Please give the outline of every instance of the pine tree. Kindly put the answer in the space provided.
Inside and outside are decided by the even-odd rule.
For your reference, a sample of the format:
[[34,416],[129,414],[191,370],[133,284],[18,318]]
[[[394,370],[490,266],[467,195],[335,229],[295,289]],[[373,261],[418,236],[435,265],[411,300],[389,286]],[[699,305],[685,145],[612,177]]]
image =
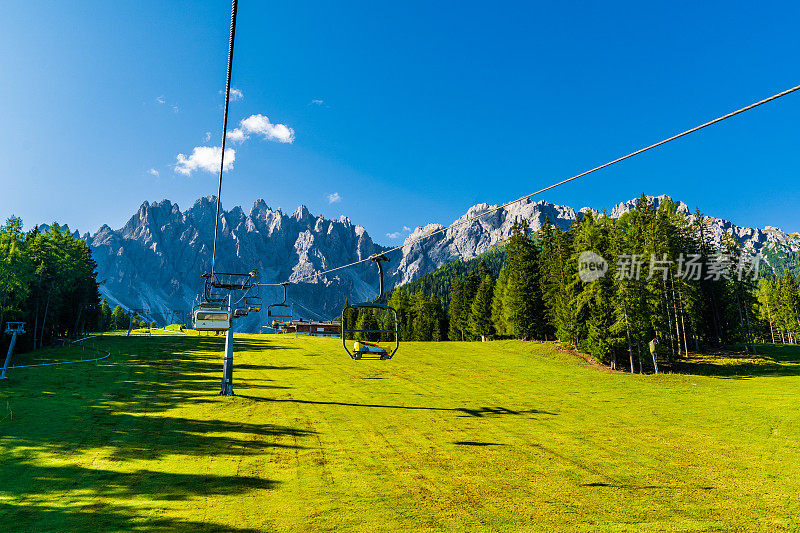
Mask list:
[[500,272],[495,287],[492,301],[491,316],[493,327],[497,336],[503,337],[508,335],[508,329],[505,311],[503,304],[505,298],[508,272],[504,267]]
[[448,310],[449,319],[448,338],[452,341],[464,341],[463,331],[460,327],[461,323],[460,318],[464,311],[464,295],[461,281],[458,276],[453,276],[450,287],[450,302]]
[[[581,321],[585,326],[585,344],[581,347],[602,362],[607,363],[611,362],[615,345],[615,339],[611,329],[614,323],[613,295],[613,282],[607,275],[593,281],[582,283],[577,290],[577,310]],[[578,262],[579,254],[588,251],[593,252],[601,257],[608,256],[609,246],[608,240],[609,228],[613,223],[606,216],[596,221],[590,211],[580,220],[574,242],[574,262]]]
[[111,317],[112,328],[115,330],[125,329],[127,330],[129,324],[129,320],[128,313],[124,311],[120,305],[117,305],[112,312]]
[[507,246],[507,264],[508,274],[504,305],[506,312],[509,333],[518,339],[544,338],[546,330],[546,321],[539,280],[538,250],[534,242],[527,234],[527,221],[519,224],[516,220],[512,227],[512,233]]
[[[408,291],[404,288],[400,288],[393,291],[389,299],[389,305],[397,311],[397,319],[399,327],[401,339],[409,340],[413,339],[413,328]],[[385,317],[384,326],[390,326],[383,329],[392,329],[394,326],[392,317]],[[393,340],[394,336],[390,335],[386,340]]]
[[494,281],[490,273],[487,272],[479,286],[471,307],[470,318],[470,329],[472,333],[483,341],[492,336],[494,333],[492,318],[492,304],[494,293]]
[[435,327],[436,318],[433,314],[428,298],[423,291],[415,291],[411,297],[411,304],[414,311],[414,340],[423,341],[428,341],[432,340]]
[[563,343],[576,345],[578,341],[578,324],[575,301],[576,296],[575,292],[577,272],[576,264],[572,260],[572,253],[571,232],[563,232],[556,226],[552,231],[552,236],[542,235],[543,250],[541,260],[541,272],[540,285],[550,328],[558,339]]
[[104,298],[101,303],[98,322],[98,330],[101,332],[107,331],[110,329],[112,322],[112,313],[109,304]]
[[458,330],[461,331],[464,340],[473,340],[474,336],[470,328],[469,321],[472,303],[474,299],[481,281],[478,275],[475,271],[470,271],[462,281],[462,305],[456,317]]
[[447,339],[448,324],[446,315],[441,300],[437,295],[434,294],[429,296],[429,301],[430,311],[432,315],[433,323],[433,330],[432,341],[442,341]]

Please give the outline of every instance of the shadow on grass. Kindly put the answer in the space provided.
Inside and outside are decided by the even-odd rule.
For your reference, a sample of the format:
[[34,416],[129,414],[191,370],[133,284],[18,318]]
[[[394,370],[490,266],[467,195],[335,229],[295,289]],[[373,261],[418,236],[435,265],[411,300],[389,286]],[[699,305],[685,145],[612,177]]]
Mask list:
[[456,445],[467,446],[480,447],[501,446],[505,446],[505,444],[499,443],[490,442],[472,441],[455,441],[452,443]]
[[425,406],[391,405],[387,404],[366,404],[332,401],[321,401],[294,399],[256,397],[245,395],[237,395],[238,397],[257,402],[292,403],[303,404],[354,407],[379,408],[407,410],[418,410],[445,411],[463,413],[459,416],[480,418],[487,417],[514,415],[522,415],[537,414],[554,416],[558,413],[556,413],[535,409],[524,409],[516,410],[503,407],[452,408]]
[[[170,473],[146,470],[137,470],[130,472],[121,472],[99,469],[91,469],[73,466],[42,466],[25,461],[6,457],[3,467],[7,474],[19,479],[25,479],[38,489],[37,494],[54,494],[67,496],[71,492],[95,497],[127,499],[143,495],[150,499],[171,501],[186,500],[198,495],[215,495],[242,494],[256,489],[273,490],[278,486],[278,482],[265,478],[246,476],[221,476],[210,474],[192,474]],[[7,487],[0,487],[0,494],[11,496],[18,496],[9,491]]]
[[[595,488],[608,488],[632,490],[646,490],[663,489],[686,488],[686,486],[678,484],[676,485],[643,485],[621,484],[598,482],[581,484],[580,487]],[[697,486],[696,489],[709,491],[714,489],[714,487],[708,486]]]
[[[234,372],[236,369],[245,370],[263,370],[267,371],[278,370],[308,370],[308,367],[288,366],[257,365],[247,364],[236,364],[236,359],[234,355]],[[221,370],[221,361],[219,367]]]
[[[278,483],[265,477],[179,473],[186,461],[214,456],[252,456],[271,448],[303,449],[303,439],[315,433],[295,427],[224,420],[167,416],[165,412],[176,408],[226,402],[217,395],[222,366],[221,352],[225,341],[221,338],[162,336],[158,337],[108,337],[94,342],[113,354],[108,360],[82,367],[51,367],[37,371],[13,373],[0,390],[7,393],[14,410],[13,419],[0,423],[0,494],[12,501],[25,499],[25,505],[0,505],[5,532],[9,523],[21,531],[154,530],[252,531],[229,526],[161,518],[157,514],[165,501],[201,499],[209,495],[239,494],[260,490],[273,490]],[[60,459],[92,452],[99,449],[103,458],[125,472],[64,462]],[[242,381],[242,388],[276,389],[284,386]],[[250,365],[251,369],[273,371],[299,368],[290,366]],[[94,498],[100,499],[93,507],[60,503]],[[261,350],[276,349],[268,343],[249,343]],[[209,360],[208,351],[220,353],[219,362]],[[141,462],[150,460],[149,467],[171,471],[148,470]],[[129,507],[124,504],[127,499],[138,501]],[[213,411],[205,411],[205,416],[216,418]]]
[[219,524],[203,521],[188,521],[159,517],[151,517],[138,519],[128,507],[98,503],[79,507],[64,508],[51,506],[33,506],[19,507],[0,503],[0,515],[7,522],[3,530],[7,532],[17,531],[26,533],[35,529],[28,529],[24,524],[37,523],[37,531],[142,531],[153,532],[198,531],[217,533],[229,532],[234,533],[262,533],[262,529],[238,528],[229,524]]
[[666,367],[669,371],[684,374],[698,375],[731,379],[745,379],[762,376],[800,376],[800,345],[784,345],[758,344],[754,346],[758,355],[747,354],[742,351],[725,351],[709,354],[695,355],[688,359],[677,361]]

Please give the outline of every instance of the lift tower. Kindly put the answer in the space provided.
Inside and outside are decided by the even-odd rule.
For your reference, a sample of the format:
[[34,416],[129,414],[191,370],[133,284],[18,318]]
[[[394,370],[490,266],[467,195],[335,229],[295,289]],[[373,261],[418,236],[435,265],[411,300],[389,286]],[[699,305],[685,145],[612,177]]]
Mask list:
[[24,328],[25,322],[7,322],[5,333],[11,335],[11,340],[7,354],[2,371],[0,374],[0,379],[7,379],[6,373],[10,363],[18,334],[24,334],[25,332]]

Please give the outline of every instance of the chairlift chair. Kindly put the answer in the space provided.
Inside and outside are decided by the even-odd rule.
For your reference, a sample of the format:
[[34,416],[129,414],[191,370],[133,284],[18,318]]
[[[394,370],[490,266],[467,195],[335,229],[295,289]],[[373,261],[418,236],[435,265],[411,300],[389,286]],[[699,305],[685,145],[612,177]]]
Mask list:
[[[369,359],[387,360],[392,358],[399,347],[399,324],[397,311],[389,305],[383,304],[377,302],[384,290],[383,271],[382,262],[390,261],[384,254],[371,256],[370,260],[374,261],[378,267],[379,273],[379,292],[374,301],[355,304],[346,304],[342,313],[341,330],[342,345],[349,356],[354,360]],[[370,310],[377,309],[393,315],[394,329],[357,329],[348,327],[347,320],[349,310],[356,310],[365,309]],[[346,337],[348,333],[377,334],[392,334],[394,342],[394,347],[388,350],[380,346],[377,342],[361,341],[355,341],[351,352],[348,348]]]
[[233,310],[233,318],[239,318],[247,316],[252,312],[259,313],[263,305],[262,298],[256,295],[242,297],[241,306]]
[[193,310],[192,316],[193,320],[193,329],[200,331],[225,331],[231,328],[231,314],[229,308],[225,305],[213,302],[203,302],[196,306]]
[[193,310],[193,327],[199,331],[228,331],[231,327],[232,319],[245,316],[249,313],[249,307],[232,310],[226,301],[231,291],[238,290],[248,291],[258,286],[256,282],[259,273],[255,269],[245,274],[235,273],[215,272],[203,274],[204,286],[202,301]]
[[263,301],[261,297],[257,296],[246,296],[244,299],[244,304],[245,308],[247,308],[249,312],[260,312],[263,306]]
[[284,283],[280,284],[283,288],[283,302],[270,304],[267,308],[267,318],[279,321],[287,321],[291,322],[293,319],[293,306],[286,304],[287,294],[287,287],[288,283]]

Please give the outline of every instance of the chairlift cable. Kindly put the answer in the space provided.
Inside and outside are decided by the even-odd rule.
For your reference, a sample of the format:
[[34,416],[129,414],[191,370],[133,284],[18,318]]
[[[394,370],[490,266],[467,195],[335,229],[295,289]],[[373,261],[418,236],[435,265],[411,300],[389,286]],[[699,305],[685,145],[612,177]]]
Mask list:
[[234,46],[234,41],[238,0],[232,0],[230,33],[227,69],[226,86],[224,110],[222,135],[219,178],[218,183],[218,192],[216,200],[216,212],[214,232],[211,273],[213,277],[215,270],[215,261],[219,220],[220,213],[221,193],[224,165],[228,114],[230,95],[231,76]]
[[[388,254],[413,245],[429,237],[445,232],[450,229],[473,222],[487,215],[498,211],[516,203],[526,200],[534,196],[623,161],[680,138],[686,136],[740,114],[787,95],[800,90],[800,84],[793,87],[716,118],[672,136],[583,172],[511,201],[505,203],[463,220],[457,220],[449,226],[424,234],[410,241],[385,251],[381,254]],[[371,260],[372,256],[354,262],[304,276],[290,282],[295,284],[333,272],[351,267]]]

